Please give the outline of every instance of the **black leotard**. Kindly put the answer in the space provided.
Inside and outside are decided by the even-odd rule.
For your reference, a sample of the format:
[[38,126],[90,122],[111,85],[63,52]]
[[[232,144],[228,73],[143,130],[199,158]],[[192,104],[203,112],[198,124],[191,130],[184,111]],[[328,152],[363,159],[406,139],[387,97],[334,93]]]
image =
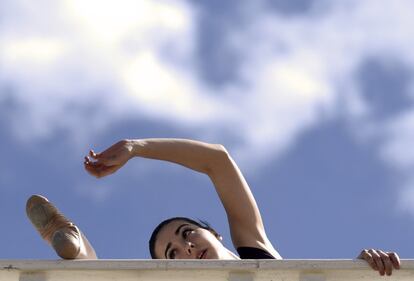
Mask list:
[[264,250],[259,248],[249,247],[238,247],[237,250],[241,259],[275,259],[275,257],[271,255],[271,254]]

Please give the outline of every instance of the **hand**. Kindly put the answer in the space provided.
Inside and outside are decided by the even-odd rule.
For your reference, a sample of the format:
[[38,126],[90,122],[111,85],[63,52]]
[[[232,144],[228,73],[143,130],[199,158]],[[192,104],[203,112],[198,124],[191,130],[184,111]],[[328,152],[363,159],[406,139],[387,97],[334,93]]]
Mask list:
[[380,250],[369,249],[369,250],[364,249],[357,258],[367,261],[370,266],[375,270],[379,271],[381,276],[387,274],[389,277],[392,273],[393,268],[400,269],[400,260],[398,254],[393,252],[384,252]]
[[133,157],[133,145],[132,141],[128,140],[122,140],[113,145],[104,151],[100,153],[96,153],[92,150],[89,151],[89,155],[85,157],[84,164],[85,168],[89,174],[98,178],[106,176],[111,174],[115,172],[123,166],[127,161]]

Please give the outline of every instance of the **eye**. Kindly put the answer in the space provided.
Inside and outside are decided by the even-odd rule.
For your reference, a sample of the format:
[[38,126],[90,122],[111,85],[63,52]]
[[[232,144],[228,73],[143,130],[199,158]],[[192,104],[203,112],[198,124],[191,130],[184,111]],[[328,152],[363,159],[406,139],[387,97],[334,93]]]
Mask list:
[[168,258],[171,259],[175,259],[176,255],[176,250],[174,249],[175,250],[171,250],[168,255]]
[[182,237],[185,239],[186,239],[192,230],[193,229],[188,228],[186,229],[184,229],[182,233]]

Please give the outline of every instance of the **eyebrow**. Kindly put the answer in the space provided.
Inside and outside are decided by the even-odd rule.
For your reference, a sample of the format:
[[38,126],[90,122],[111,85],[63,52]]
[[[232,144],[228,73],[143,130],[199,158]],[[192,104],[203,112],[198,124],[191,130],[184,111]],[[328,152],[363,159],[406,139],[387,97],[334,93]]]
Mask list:
[[175,232],[175,235],[178,235],[181,228],[190,224],[185,224],[187,223],[180,225]]
[[[181,225],[176,229],[175,234],[176,235],[178,235],[180,231],[181,228],[185,226],[190,225],[186,223]],[[167,257],[167,253],[170,248],[172,244],[170,241],[167,245],[166,249],[164,254],[166,259],[168,259]]]

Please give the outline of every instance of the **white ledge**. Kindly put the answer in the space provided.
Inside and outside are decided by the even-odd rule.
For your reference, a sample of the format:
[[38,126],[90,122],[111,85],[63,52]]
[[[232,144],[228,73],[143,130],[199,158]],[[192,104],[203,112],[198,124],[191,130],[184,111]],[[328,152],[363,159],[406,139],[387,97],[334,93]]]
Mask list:
[[[69,280],[136,280],[148,281],[159,280],[187,280],[210,281],[215,280],[220,281],[224,280],[269,281],[274,280],[297,281],[350,280],[361,280],[365,281],[376,280],[381,276],[369,267],[366,262],[359,260],[243,260],[239,261],[227,260],[97,260],[0,260],[0,281],[29,281],[58,280],[62,281]],[[402,260],[400,270],[394,270],[393,275],[386,280],[414,281],[414,260]]]

